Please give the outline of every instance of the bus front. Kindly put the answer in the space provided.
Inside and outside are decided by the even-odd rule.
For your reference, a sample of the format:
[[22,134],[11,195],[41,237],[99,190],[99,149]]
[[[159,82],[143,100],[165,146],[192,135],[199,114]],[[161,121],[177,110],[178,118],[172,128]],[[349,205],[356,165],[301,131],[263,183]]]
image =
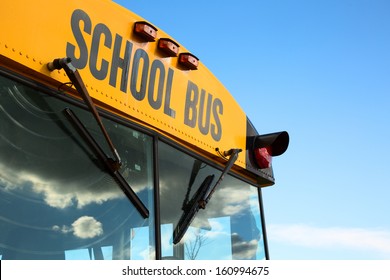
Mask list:
[[200,259],[268,259],[268,252],[260,188],[274,184],[271,158],[283,153],[288,147],[288,132],[260,135],[231,95],[197,57],[174,41],[170,36],[131,12],[110,1],[40,1],[4,0],[0,13],[0,106],[0,259],[64,260],[68,259],[109,260]]

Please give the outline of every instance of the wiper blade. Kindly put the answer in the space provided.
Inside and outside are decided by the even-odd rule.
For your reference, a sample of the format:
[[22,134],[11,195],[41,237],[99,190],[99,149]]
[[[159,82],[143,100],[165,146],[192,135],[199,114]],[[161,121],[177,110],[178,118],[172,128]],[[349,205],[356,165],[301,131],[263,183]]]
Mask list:
[[214,175],[208,175],[205,179],[191,200],[188,204],[184,209],[184,212],[181,217],[174,231],[173,242],[176,245],[182,238],[195,217],[196,213],[198,212],[200,208],[204,209],[202,203],[206,196],[210,186],[214,178]]
[[214,175],[207,176],[197,191],[193,196],[189,203],[184,207],[184,211],[173,233],[173,243],[176,244],[180,241],[188,229],[195,217],[197,213],[200,209],[205,209],[207,204],[211,198],[217,187],[222,181],[224,177],[229,171],[238,157],[238,154],[243,150],[239,149],[230,149],[226,155],[231,155],[224,169],[219,178],[210,191],[211,184],[214,178]]
[[51,71],[58,69],[64,69],[67,75],[76,89],[83,99],[99,126],[112,152],[114,159],[108,157],[103,150],[84,126],[72,110],[68,108],[64,110],[64,112],[82,137],[93,151],[99,160],[103,162],[108,172],[114,179],[128,198],[133,204],[143,218],[149,218],[149,211],[142,202],[120,173],[119,170],[121,166],[121,159],[106,130],[95,106],[90,96],[78,71],[71,63],[71,58],[63,58],[61,59],[56,59],[52,62],[48,63],[47,68]]
[[123,177],[119,171],[112,167],[112,159],[109,158],[102,149],[77,116],[69,107],[63,110],[65,114],[85,141],[95,154],[99,161],[105,164],[105,166],[109,173],[117,183],[130,201],[132,202],[134,206],[142,216],[144,218],[149,218],[149,211],[127,182]]

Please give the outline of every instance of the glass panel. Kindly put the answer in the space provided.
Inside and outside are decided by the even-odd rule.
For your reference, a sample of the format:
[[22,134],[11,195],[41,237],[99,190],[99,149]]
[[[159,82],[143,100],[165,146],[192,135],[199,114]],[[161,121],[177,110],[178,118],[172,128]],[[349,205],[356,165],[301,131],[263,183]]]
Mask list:
[[179,244],[173,245],[173,232],[183,212],[183,208],[188,202],[208,175],[215,174],[212,187],[220,176],[221,172],[204,163],[197,160],[188,155],[181,152],[164,143],[159,143],[160,188],[162,247],[162,253],[163,259],[265,259],[264,241],[262,234],[261,218],[259,204],[258,189],[227,174],[219,186],[204,210],[201,208]]
[[[0,254],[3,259],[108,259],[155,259],[155,238],[152,224],[153,218],[153,198],[152,141],[151,137],[107,119],[103,121],[123,161],[120,172],[150,211],[150,219],[143,219],[115,182],[66,118],[62,112],[65,107],[71,107],[104,150],[109,153],[105,140],[90,112],[82,110],[63,101],[0,76]],[[133,247],[134,239],[138,245]]]

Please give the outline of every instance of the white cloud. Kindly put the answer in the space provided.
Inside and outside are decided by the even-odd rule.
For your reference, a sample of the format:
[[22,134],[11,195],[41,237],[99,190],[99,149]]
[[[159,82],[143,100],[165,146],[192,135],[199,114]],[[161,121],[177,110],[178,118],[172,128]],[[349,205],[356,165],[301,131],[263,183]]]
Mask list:
[[101,222],[97,221],[94,217],[88,216],[81,216],[81,217],[74,221],[71,225],[72,226],[62,225],[63,226],[55,225],[52,228],[53,232],[54,231],[60,232],[64,234],[73,233],[73,235],[79,238],[84,239],[93,238],[99,236],[103,234],[103,227]]
[[74,222],[72,223],[73,233],[76,236],[83,239],[92,238],[99,236],[103,234],[103,230],[102,223],[98,221],[94,218],[89,216],[82,216]]
[[187,242],[196,242],[196,239],[203,238],[201,239],[208,240],[207,243],[214,242],[212,241],[222,237],[226,236],[230,237],[230,233],[226,232],[226,230],[223,225],[218,219],[205,220],[209,222],[206,225],[202,219],[201,223],[196,223],[196,218],[189,228],[184,236],[181,241],[183,244]]
[[51,228],[55,231],[58,231],[65,234],[69,232],[70,232],[74,231],[69,227],[64,225],[61,227],[57,225],[55,225]]
[[63,181],[50,180],[35,174],[20,170],[12,170],[0,163],[0,183],[8,190],[24,189],[26,191],[32,191],[33,193],[42,195],[46,204],[52,207],[62,209],[75,206],[78,208],[82,208],[87,205],[94,203],[100,204],[107,201],[123,197],[123,193],[116,184],[111,179],[108,174],[102,173],[100,177],[95,178],[83,181],[71,180],[65,182]]
[[235,255],[234,257],[238,259],[250,259],[256,255],[256,253],[258,246],[258,240],[255,239],[247,241],[242,240],[238,235],[238,234],[232,234],[233,249]]
[[385,258],[390,258],[390,231],[381,229],[354,228],[332,227],[323,228],[300,224],[291,224],[287,225],[283,224],[278,224],[276,225],[268,225],[267,229],[268,235],[268,239],[273,242],[279,242],[302,247],[318,249],[325,248],[327,249],[332,248],[343,248],[352,250],[369,251],[375,253]]

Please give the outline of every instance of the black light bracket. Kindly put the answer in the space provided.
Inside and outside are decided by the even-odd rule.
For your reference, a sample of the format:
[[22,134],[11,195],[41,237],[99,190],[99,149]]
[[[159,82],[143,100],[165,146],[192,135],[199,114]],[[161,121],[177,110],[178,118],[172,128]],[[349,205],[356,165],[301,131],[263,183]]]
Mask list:
[[281,155],[287,150],[289,143],[289,136],[288,132],[284,131],[280,131],[282,132],[278,132],[266,134],[261,135],[251,136],[252,140],[248,142],[253,146],[248,148],[253,149],[266,147],[270,147],[270,150],[271,156],[277,156]]

